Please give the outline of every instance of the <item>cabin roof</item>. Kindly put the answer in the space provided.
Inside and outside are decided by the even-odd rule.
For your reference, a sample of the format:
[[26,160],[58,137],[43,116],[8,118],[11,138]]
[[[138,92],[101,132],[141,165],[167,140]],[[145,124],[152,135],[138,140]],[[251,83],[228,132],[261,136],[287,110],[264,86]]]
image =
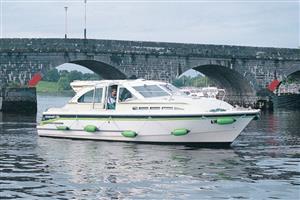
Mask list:
[[137,85],[142,85],[147,84],[151,85],[156,84],[164,84],[166,83],[162,81],[150,80],[140,79],[137,79],[133,80],[108,80],[90,81],[81,81],[77,80],[72,82],[71,85],[72,89],[76,92],[77,92],[82,89],[88,87],[102,86],[113,85],[128,85],[132,86]]

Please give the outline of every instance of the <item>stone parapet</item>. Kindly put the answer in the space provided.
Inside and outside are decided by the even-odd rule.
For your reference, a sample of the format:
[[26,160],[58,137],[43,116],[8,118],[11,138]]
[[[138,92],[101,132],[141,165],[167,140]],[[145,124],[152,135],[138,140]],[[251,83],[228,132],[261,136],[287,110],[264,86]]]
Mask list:
[[182,56],[197,56],[219,58],[246,58],[267,59],[290,60],[300,60],[300,49],[284,48],[262,47],[235,46],[227,45],[194,44],[182,43],[153,42],[139,41],[106,40],[86,39],[88,40],[80,39],[42,39],[44,38],[36,39],[21,39],[14,38],[10,39],[0,39],[0,53],[5,53],[9,56],[15,53],[25,53],[32,52],[37,53],[48,52],[98,53],[107,53],[130,54],[130,53],[137,54],[171,55]]

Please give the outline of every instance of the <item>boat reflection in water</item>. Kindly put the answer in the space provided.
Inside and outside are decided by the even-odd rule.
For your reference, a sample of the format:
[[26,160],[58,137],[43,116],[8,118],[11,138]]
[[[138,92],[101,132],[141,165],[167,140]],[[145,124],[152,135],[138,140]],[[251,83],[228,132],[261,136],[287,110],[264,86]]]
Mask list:
[[135,80],[115,80],[93,81],[76,81],[71,84],[76,94],[63,108],[52,108],[43,113],[43,118],[41,123],[37,128],[39,136],[80,139],[104,140],[115,141],[162,143],[169,143],[215,145],[229,146],[234,140],[249,123],[254,118],[259,114],[259,110],[240,108],[236,108],[225,102],[214,98],[192,98],[184,94],[172,85],[164,82],[139,79]]

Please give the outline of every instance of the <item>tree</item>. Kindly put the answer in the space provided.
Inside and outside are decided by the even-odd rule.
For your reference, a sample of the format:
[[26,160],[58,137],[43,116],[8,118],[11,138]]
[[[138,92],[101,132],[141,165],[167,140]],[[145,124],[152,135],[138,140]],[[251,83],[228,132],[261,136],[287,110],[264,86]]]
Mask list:
[[83,73],[82,80],[101,80],[101,78],[99,77],[100,76],[94,73],[85,73],[84,75]]
[[70,81],[71,82],[75,80],[82,80],[83,74],[84,73],[75,70],[71,70],[73,71],[69,72],[67,76]]
[[190,76],[186,76],[185,75],[181,76],[181,77],[174,80],[173,83],[174,85],[178,87],[187,86],[191,86],[191,78]]
[[101,80],[101,79],[97,74],[93,73],[87,73],[83,74],[82,72],[74,70],[72,71],[62,70],[58,71],[57,69],[53,69],[49,71],[43,78],[44,81],[55,82],[57,82],[59,92],[60,91],[69,90],[71,89],[70,84],[72,82],[75,80]]
[[49,71],[47,73],[43,78],[44,81],[57,82],[59,80],[60,76],[60,75],[57,69],[55,68],[53,69],[52,69]]
[[184,85],[182,79],[175,79],[172,83],[174,86],[179,87],[183,87]]
[[62,77],[67,77],[69,73],[67,70],[60,70],[59,72],[59,76]]
[[61,77],[58,82],[58,90],[61,91],[65,90],[69,90],[71,89],[70,84],[70,80],[66,77]]

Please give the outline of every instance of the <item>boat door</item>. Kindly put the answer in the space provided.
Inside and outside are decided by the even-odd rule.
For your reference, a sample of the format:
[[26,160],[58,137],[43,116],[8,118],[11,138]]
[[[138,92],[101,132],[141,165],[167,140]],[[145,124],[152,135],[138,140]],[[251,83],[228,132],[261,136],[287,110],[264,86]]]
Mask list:
[[96,86],[97,87],[89,88],[77,99],[77,101],[81,108],[86,109],[104,109],[104,87],[100,87]]
[[96,86],[94,90],[93,101],[93,109],[104,109],[105,95],[105,87]]
[[113,84],[106,86],[105,99],[105,109],[110,110],[115,110],[117,106],[117,97],[118,85],[114,84]]

